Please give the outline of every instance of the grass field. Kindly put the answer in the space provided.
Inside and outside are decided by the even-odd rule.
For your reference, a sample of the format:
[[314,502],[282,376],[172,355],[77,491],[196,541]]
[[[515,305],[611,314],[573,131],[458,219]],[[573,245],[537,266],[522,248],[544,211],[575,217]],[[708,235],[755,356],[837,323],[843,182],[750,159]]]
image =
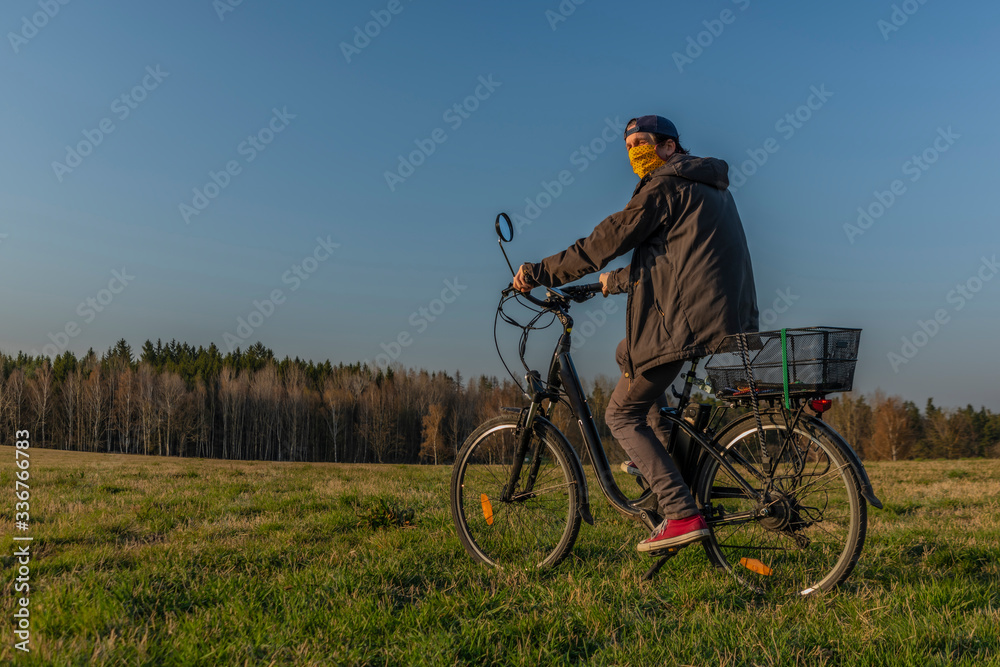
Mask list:
[[[640,580],[651,561],[634,550],[644,531],[613,514],[593,486],[596,527],[584,525],[572,556],[555,570],[531,575],[499,573],[474,564],[461,548],[452,526],[447,496],[450,467],[221,462],[31,450],[31,653],[17,652],[11,628],[16,604],[13,528],[14,449],[0,446],[3,532],[1,614],[6,621],[0,663],[84,665],[566,664],[677,665],[1000,665],[1000,461],[872,463],[867,467],[886,510],[870,510],[867,545],[855,573],[838,591],[806,599],[756,598],[709,565],[702,548],[686,548],[651,584]],[[411,525],[395,525],[391,512]]]

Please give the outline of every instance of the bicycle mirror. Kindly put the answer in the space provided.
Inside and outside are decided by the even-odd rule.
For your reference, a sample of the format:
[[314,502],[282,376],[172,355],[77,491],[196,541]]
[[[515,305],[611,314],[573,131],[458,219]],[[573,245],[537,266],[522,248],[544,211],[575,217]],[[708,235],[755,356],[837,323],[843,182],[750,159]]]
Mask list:
[[[502,212],[497,215],[495,226],[497,234],[502,242],[510,242],[513,237],[513,229],[511,219],[505,212]],[[504,232],[504,226],[501,225],[501,218],[505,222],[506,234]]]
[[[498,243],[510,270],[511,270],[512,276],[516,274],[503,247],[503,242],[510,242],[513,237],[513,228],[510,218],[505,212],[501,212],[497,216],[495,223],[495,228],[499,239]],[[506,224],[506,236],[504,232],[504,227],[501,223],[501,218]]]

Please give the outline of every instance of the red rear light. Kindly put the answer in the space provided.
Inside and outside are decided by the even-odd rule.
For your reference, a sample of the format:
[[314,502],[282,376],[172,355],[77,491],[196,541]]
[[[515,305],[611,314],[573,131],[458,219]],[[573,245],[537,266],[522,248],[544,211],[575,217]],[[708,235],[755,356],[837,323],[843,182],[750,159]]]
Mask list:
[[817,413],[821,414],[828,410],[832,407],[832,400],[828,399],[814,399],[810,401],[810,407]]

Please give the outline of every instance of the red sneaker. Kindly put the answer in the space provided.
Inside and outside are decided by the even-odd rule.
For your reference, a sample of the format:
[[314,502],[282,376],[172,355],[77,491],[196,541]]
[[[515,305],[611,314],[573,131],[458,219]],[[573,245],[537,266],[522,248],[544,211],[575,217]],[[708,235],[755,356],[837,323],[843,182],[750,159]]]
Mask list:
[[635,476],[641,477],[642,474],[631,459],[622,463],[620,467],[622,471]]
[[679,519],[665,520],[661,523],[649,538],[642,541],[637,545],[637,550],[641,552],[657,551],[672,547],[680,547],[700,540],[711,535],[702,514],[696,514],[689,517]]

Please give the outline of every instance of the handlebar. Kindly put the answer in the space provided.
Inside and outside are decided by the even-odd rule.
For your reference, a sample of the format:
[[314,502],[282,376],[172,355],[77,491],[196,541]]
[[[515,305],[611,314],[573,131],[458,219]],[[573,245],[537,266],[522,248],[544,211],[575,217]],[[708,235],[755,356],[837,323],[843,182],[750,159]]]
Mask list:
[[558,288],[552,287],[547,288],[547,297],[544,301],[533,296],[528,292],[520,292],[514,289],[512,283],[501,292],[505,296],[515,292],[532,303],[544,309],[548,309],[558,305],[568,306],[570,300],[580,303],[585,302],[597,294],[602,293],[602,287],[601,282],[587,284],[567,286]]
[[567,295],[574,300],[581,303],[603,292],[602,284],[599,282],[581,285],[569,286],[562,288]]
[[[572,319],[568,313],[572,301],[583,303],[602,291],[601,282],[570,286],[558,288],[548,287],[545,300],[539,299],[526,292],[515,290],[512,283],[502,290],[500,302],[497,308],[497,318],[522,330],[518,351],[521,362],[530,377],[535,372],[530,369],[524,358],[529,331],[547,328],[551,323],[536,328],[535,323],[546,314],[550,313],[561,322],[566,329],[566,335],[571,331]],[[504,303],[515,297],[522,297],[539,308],[526,325],[516,321],[504,312]],[[503,357],[496,336],[496,318],[494,324],[494,340],[502,361]],[[519,387],[524,388],[504,361],[504,366]],[[565,343],[565,338],[559,339]]]

